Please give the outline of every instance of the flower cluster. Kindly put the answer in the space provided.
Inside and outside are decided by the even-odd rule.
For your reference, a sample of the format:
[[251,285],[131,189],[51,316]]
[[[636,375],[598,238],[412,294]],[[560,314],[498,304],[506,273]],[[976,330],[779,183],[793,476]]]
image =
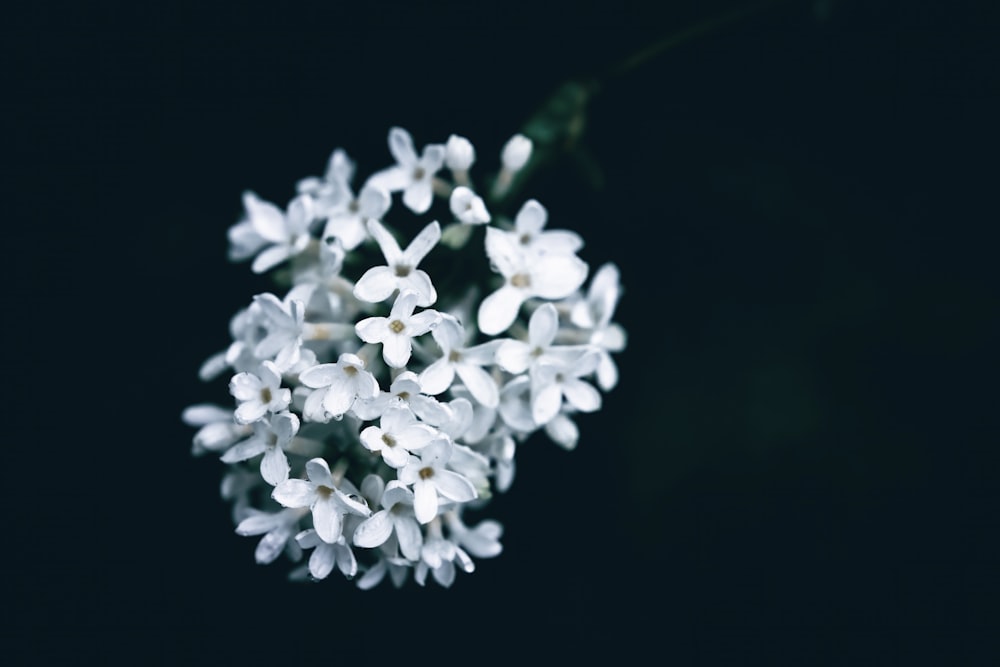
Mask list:
[[[575,447],[580,435],[574,415],[598,410],[618,379],[613,354],[625,349],[625,330],[612,319],[621,291],[617,267],[609,263],[592,272],[578,255],[584,241],[573,231],[548,229],[548,211],[535,199],[513,206],[511,217],[499,213],[514,176],[530,160],[532,142],[520,134],[507,141],[485,200],[471,180],[476,151],[467,139],[455,135],[417,151],[407,130],[391,128],[388,145],[395,164],[375,172],[355,190],[354,163],[341,148],[333,152],[324,176],[299,180],[293,199],[283,209],[249,191],[243,195],[244,216],[228,231],[230,260],[249,262],[253,273],[271,273],[280,289],[258,294],[230,320],[231,345],[204,361],[199,373],[203,380],[228,379],[229,405],[202,403],[187,407],[181,418],[194,429],[193,454],[213,453],[228,465],[221,493],[231,503],[237,534],[258,537],[255,559],[268,564],[284,554],[297,563],[292,578],[324,580],[335,568],[367,589],[387,578],[398,588],[411,577],[422,586],[429,575],[441,586],[451,586],[458,570],[473,572],[475,559],[499,555],[502,526],[493,519],[471,521],[495,493],[507,491],[513,481],[515,447],[538,430],[566,449]],[[426,221],[438,205],[446,222]]]

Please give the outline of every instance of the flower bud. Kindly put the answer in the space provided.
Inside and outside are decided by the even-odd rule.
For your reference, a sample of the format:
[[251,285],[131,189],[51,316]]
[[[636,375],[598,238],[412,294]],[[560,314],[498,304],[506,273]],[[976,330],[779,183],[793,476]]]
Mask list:
[[516,172],[523,168],[529,159],[531,155],[533,145],[531,140],[522,134],[516,134],[509,139],[502,149],[502,163],[504,168],[512,172]]

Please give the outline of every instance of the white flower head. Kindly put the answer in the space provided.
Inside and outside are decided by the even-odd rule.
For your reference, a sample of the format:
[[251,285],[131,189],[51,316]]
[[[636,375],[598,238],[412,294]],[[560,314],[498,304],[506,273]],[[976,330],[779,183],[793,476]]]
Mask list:
[[408,487],[398,480],[391,480],[385,486],[380,502],[382,509],[374,513],[354,530],[353,541],[355,545],[365,548],[375,548],[381,546],[395,533],[400,551],[406,558],[412,561],[418,560],[423,542],[423,534],[413,512],[414,494]]
[[234,375],[229,384],[229,390],[239,403],[234,413],[234,420],[240,424],[250,424],[262,418],[269,412],[274,413],[286,409],[291,401],[291,389],[281,387],[281,374],[273,362],[264,360],[256,373],[242,372]]
[[421,524],[429,523],[437,514],[440,503],[438,494],[448,500],[459,502],[467,502],[477,498],[477,493],[473,484],[464,476],[446,468],[447,463],[452,453],[452,444],[450,440],[442,438],[433,441],[419,452],[419,456],[398,471],[398,479],[405,484],[412,487],[414,494],[414,508],[416,517]]
[[312,421],[327,421],[331,418],[340,418],[350,409],[356,400],[376,397],[379,391],[378,380],[366,369],[364,360],[352,353],[342,353],[336,363],[324,363],[305,370],[299,376],[300,382],[305,386],[314,390],[306,399],[303,411],[306,418]]
[[438,299],[433,283],[427,273],[417,268],[420,262],[441,239],[441,229],[438,221],[432,221],[410,242],[405,251],[401,250],[396,240],[388,230],[377,219],[370,219],[367,224],[369,232],[379,245],[386,261],[386,265],[369,268],[357,282],[354,288],[354,294],[358,299],[372,303],[378,303],[386,300],[396,291],[410,290],[418,295],[417,305],[424,307],[431,305]]
[[480,330],[487,335],[496,335],[508,329],[516,319],[523,303],[533,297],[550,300],[561,299],[573,294],[585,281],[588,271],[588,265],[574,254],[545,254],[538,256],[528,252],[522,247],[516,233],[506,232],[489,226],[486,231],[486,250],[495,270],[503,276],[504,284],[483,300],[479,307],[478,320]]
[[458,186],[452,191],[449,201],[450,210],[461,223],[469,225],[478,225],[485,224],[491,221],[491,217],[482,198],[466,186]]
[[372,452],[379,453],[387,465],[394,468],[401,468],[409,462],[411,453],[420,450],[441,434],[436,429],[420,422],[408,407],[391,407],[382,415],[379,426],[371,425],[362,430],[359,437],[365,448]]
[[391,192],[403,191],[403,204],[416,214],[422,214],[430,208],[433,200],[433,177],[443,167],[445,158],[445,146],[438,144],[426,145],[421,156],[416,153],[411,135],[404,128],[392,127],[389,133],[388,141],[390,152],[396,160],[396,165],[373,175],[368,181]]
[[234,463],[252,458],[263,453],[260,465],[261,475],[268,484],[275,486],[288,478],[290,467],[285,453],[299,429],[299,418],[293,413],[287,411],[276,414],[269,419],[263,418],[254,423],[254,435],[228,449],[220,459],[226,463]]
[[308,562],[308,573],[315,581],[324,579],[337,567],[345,577],[350,578],[354,577],[359,569],[355,556],[343,536],[332,542],[323,539],[316,529],[308,529],[296,535],[296,541],[302,549],[313,549]]
[[262,200],[249,190],[242,196],[247,219],[238,230],[231,233],[230,241],[236,240],[241,245],[237,255],[241,257],[256,255],[251,267],[255,273],[263,273],[305,250],[311,238],[309,228],[314,218],[311,196],[303,194],[292,198],[285,213],[272,203]]
[[498,404],[499,393],[496,381],[483,367],[494,364],[500,341],[488,341],[474,346],[466,346],[467,335],[463,325],[454,316],[442,314],[440,323],[434,328],[432,335],[443,353],[441,358],[429,365],[420,375],[421,386],[432,395],[440,394],[450,388],[457,374],[473,397],[485,406],[494,407]]
[[335,480],[325,459],[318,457],[309,460],[304,467],[309,480],[289,479],[276,486],[272,492],[272,497],[283,506],[290,508],[309,508],[316,532],[323,541],[332,544],[341,538],[344,516],[349,513],[366,517],[370,515],[370,510],[364,500],[341,490]]
[[436,310],[425,310],[418,313],[413,313],[420,296],[410,289],[399,294],[387,318],[377,316],[366,318],[356,324],[357,336],[366,342],[374,344],[381,343],[383,347],[383,358],[386,364],[393,368],[404,368],[409,360],[412,352],[412,339],[428,332],[437,324],[441,316]]

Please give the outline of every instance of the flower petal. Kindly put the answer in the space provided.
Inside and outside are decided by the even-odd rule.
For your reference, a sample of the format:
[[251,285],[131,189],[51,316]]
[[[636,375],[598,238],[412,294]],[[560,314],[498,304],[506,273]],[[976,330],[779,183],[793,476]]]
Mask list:
[[429,180],[421,180],[409,184],[405,189],[403,195],[403,201],[404,205],[416,214],[422,214],[429,210],[433,201],[433,193],[431,184]]
[[390,153],[400,165],[409,167],[415,165],[418,159],[410,133],[406,130],[400,127],[391,127],[388,137],[388,144]]
[[370,267],[356,283],[353,289],[354,296],[363,301],[374,303],[379,303],[389,298],[398,287],[398,280],[394,270],[386,266]]
[[437,221],[433,221],[422,229],[420,233],[412,240],[403,254],[403,261],[408,265],[415,268],[436,244],[440,241],[441,235],[441,229],[440,225]]
[[333,545],[329,544],[319,544],[313,551],[309,560],[309,572],[314,578],[322,580],[328,576],[332,571],[336,561]]
[[315,530],[322,540],[330,544],[335,543],[342,535],[342,521],[343,517],[339,506],[330,498],[321,498],[312,506],[312,515]]
[[490,408],[496,408],[499,402],[499,389],[492,376],[483,369],[477,366],[461,363],[456,366],[456,371],[468,390],[479,403]]
[[434,362],[421,372],[420,376],[420,385],[423,392],[432,395],[436,395],[444,392],[450,387],[454,379],[455,372],[453,364],[445,357]]
[[285,452],[277,446],[267,448],[261,461],[260,469],[263,479],[270,485],[275,486],[287,480],[290,471],[290,467]]
[[288,479],[276,486],[272,492],[272,498],[283,506],[294,508],[308,507],[315,498],[315,493],[312,486],[304,480],[296,479]]
[[367,548],[374,548],[380,546],[388,539],[392,532],[393,524],[388,511],[384,510],[377,512],[357,526],[354,532],[353,539],[354,544],[360,547]]
[[544,228],[547,221],[547,210],[537,200],[531,199],[524,203],[515,218],[515,226],[519,234],[536,234]]
[[529,340],[532,347],[546,348],[552,343],[559,329],[559,320],[557,311],[553,303],[545,303],[536,309],[529,320]]
[[408,516],[394,518],[394,523],[398,542],[401,553],[407,558],[411,560],[418,560],[423,542],[422,532],[418,523]]
[[438,491],[444,496],[449,499],[458,502],[466,502],[475,499],[478,495],[474,486],[470,480],[461,474],[449,470],[437,469],[432,479],[433,479]]
[[437,489],[434,485],[427,481],[423,480],[419,480],[414,483],[414,509],[417,520],[422,524],[427,524],[437,515],[438,505]]
[[531,402],[532,416],[537,425],[544,425],[558,414],[562,404],[562,389],[559,384],[554,382],[549,384],[537,392],[533,392],[533,397]]
[[602,404],[602,400],[600,392],[590,384],[582,380],[571,380],[563,383],[562,391],[568,403],[581,412],[593,412],[599,410]]
[[383,358],[388,366],[395,368],[404,368],[411,357],[412,347],[410,336],[390,334],[386,336],[382,342],[383,346]]
[[563,256],[547,255],[532,266],[531,279],[531,289],[534,294],[547,299],[560,299],[568,296],[580,287],[586,279],[588,271],[588,266],[585,262],[574,255]]
[[478,327],[485,335],[496,335],[508,329],[516,319],[520,308],[526,296],[523,290],[505,285],[485,298],[480,305],[478,312]]

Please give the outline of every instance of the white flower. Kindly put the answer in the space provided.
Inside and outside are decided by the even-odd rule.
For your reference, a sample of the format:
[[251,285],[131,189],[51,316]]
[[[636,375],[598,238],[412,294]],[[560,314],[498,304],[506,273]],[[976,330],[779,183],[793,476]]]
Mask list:
[[439,426],[451,417],[448,407],[423,391],[416,373],[404,370],[399,373],[392,382],[388,391],[379,393],[375,398],[356,401],[351,411],[360,419],[367,421],[378,419],[389,407],[406,406],[422,421],[433,426]]
[[474,571],[475,567],[473,562],[466,552],[451,541],[439,536],[434,536],[426,540],[421,551],[421,560],[417,563],[414,575],[415,581],[421,586],[425,585],[426,576],[429,571],[435,580],[442,586],[447,588],[453,584],[456,574],[456,562],[463,571],[470,573]]
[[315,390],[306,399],[303,411],[304,417],[311,421],[327,421],[331,418],[341,418],[358,399],[369,399],[378,395],[379,387],[377,380],[365,367],[365,363],[359,356],[349,353],[342,353],[336,363],[324,363],[305,370],[299,376],[299,381],[305,386]]
[[413,514],[414,493],[398,480],[391,480],[386,485],[380,501],[382,509],[374,513],[356,528],[353,537],[354,545],[366,548],[375,548],[381,546],[395,533],[400,552],[408,559],[414,561],[418,560],[423,542],[422,531]]
[[294,299],[280,300],[272,293],[263,293],[254,296],[254,305],[259,316],[256,320],[258,329],[263,331],[263,337],[254,345],[253,352],[258,359],[271,359],[280,372],[284,372],[296,364],[300,357],[304,325],[305,309],[302,302]]
[[[283,212],[275,205],[260,199],[252,192],[245,192],[243,200],[247,218],[239,230],[231,233],[230,240],[238,240],[240,247],[237,256],[242,257],[257,254],[250,268],[256,273],[262,273],[305,250],[311,238],[309,227],[314,218],[311,199],[308,195],[300,195],[291,200],[287,208],[287,212]],[[262,242],[256,242],[249,230],[256,234]]]
[[534,297],[551,300],[565,298],[577,290],[585,280],[588,272],[587,264],[574,255],[554,254],[533,255],[522,248],[516,234],[489,227],[486,230],[486,250],[494,269],[504,276],[504,284],[481,302],[478,312],[478,322],[480,330],[487,335],[495,335],[507,330],[516,319],[521,306],[528,299]]
[[502,551],[502,546],[499,540],[503,532],[502,525],[493,520],[484,520],[471,529],[465,525],[456,512],[449,512],[444,515],[444,520],[453,540],[463,547],[473,556],[480,558],[488,558],[498,556]]
[[369,237],[365,223],[370,219],[380,219],[390,209],[391,199],[388,193],[376,185],[367,183],[356,197],[348,190],[348,197],[343,205],[331,211],[323,232],[324,241],[328,244],[332,238],[339,239],[344,249],[353,250]]
[[443,167],[445,156],[445,147],[438,144],[431,144],[426,146],[421,156],[417,155],[411,136],[404,128],[392,127],[388,139],[389,149],[398,164],[373,175],[370,182],[391,192],[403,190],[403,202],[413,213],[422,214],[429,209],[433,200],[433,176]]
[[452,191],[449,201],[450,210],[461,223],[472,225],[484,224],[490,222],[491,218],[483,200],[470,189],[464,186],[458,186]]
[[559,321],[557,309],[552,303],[544,303],[533,312],[529,321],[527,342],[514,339],[502,340],[496,352],[496,362],[504,370],[513,374],[521,374],[536,364],[549,363],[569,364],[591,348],[587,346],[571,346],[553,345],[559,330]]
[[199,427],[192,440],[192,455],[200,455],[208,451],[220,451],[251,435],[253,431],[253,427],[249,425],[239,424],[234,421],[233,410],[210,404],[195,404],[184,409],[181,418],[184,423],[190,426]]
[[522,169],[530,158],[532,152],[533,144],[529,138],[519,133],[512,136],[504,145],[501,152],[501,159],[503,167],[512,172],[516,172]]
[[274,488],[271,495],[281,505],[291,508],[310,508],[315,530],[323,541],[334,545],[341,537],[344,517],[348,512],[365,517],[370,516],[370,511],[364,501],[345,493],[338,488],[325,459],[318,457],[308,461],[304,467],[309,481],[298,479],[288,479]]
[[342,208],[351,196],[349,184],[354,174],[354,165],[344,150],[337,147],[330,156],[325,174],[322,178],[316,177],[308,177],[300,180],[296,185],[296,189],[299,194],[308,194],[313,200],[316,217],[327,218],[334,211]]
[[411,290],[399,293],[388,317],[370,317],[362,320],[356,324],[356,331],[359,338],[368,343],[381,343],[383,347],[383,358],[386,364],[393,368],[401,368],[405,367],[412,353],[412,338],[425,334],[437,324],[441,316],[435,310],[425,310],[419,313],[413,313],[420,296]]
[[558,414],[564,399],[575,409],[582,412],[593,412],[600,408],[602,401],[600,391],[582,379],[595,371],[599,362],[599,355],[595,352],[588,352],[574,363],[568,365],[553,363],[540,364],[534,367],[531,380],[531,406],[533,420],[539,425],[545,425]]
[[299,546],[304,549],[314,549],[308,561],[308,570],[310,575],[317,580],[325,579],[336,566],[345,577],[351,578],[356,575],[358,568],[357,562],[353,552],[342,536],[332,543],[323,539],[315,529],[308,529],[296,535],[296,540]]
[[263,360],[257,373],[243,372],[234,375],[229,384],[230,393],[236,398],[239,404],[234,413],[234,420],[240,424],[249,424],[262,418],[269,412],[278,412],[287,408],[291,400],[291,391],[287,388],[281,388],[281,374],[273,362]]
[[263,418],[254,423],[255,432],[253,436],[233,446],[224,453],[220,460],[226,463],[235,463],[263,454],[260,464],[261,475],[268,484],[274,486],[286,480],[290,470],[285,451],[299,429],[299,419],[294,413],[280,412],[269,419]]
[[386,265],[369,268],[357,282],[354,288],[354,295],[360,300],[378,304],[387,299],[397,290],[401,291],[410,290],[416,292],[419,297],[417,304],[423,307],[429,306],[436,301],[437,295],[433,284],[427,273],[417,268],[420,262],[438,242],[441,237],[441,229],[438,221],[432,221],[413,239],[405,251],[401,250],[394,237],[378,220],[370,219],[368,223],[369,232],[379,245],[386,261]]
[[441,320],[431,334],[441,349],[443,356],[428,366],[420,375],[421,387],[430,394],[435,395],[446,391],[452,384],[456,373],[473,397],[482,404],[488,407],[497,407],[499,396],[498,388],[495,379],[482,367],[493,365],[501,341],[488,341],[477,345],[466,347],[467,333],[458,319],[448,314],[441,314]]
[[536,200],[532,199],[524,203],[515,217],[513,231],[519,245],[527,252],[538,255],[547,254],[562,254],[567,255],[577,253],[583,246],[583,240],[577,233],[567,230],[545,230],[548,218],[547,210]]
[[369,567],[357,581],[358,589],[368,590],[379,584],[387,573],[395,587],[399,588],[404,585],[411,570],[411,564],[407,559],[389,556],[382,554],[374,564]]
[[372,452],[380,453],[386,464],[394,468],[401,468],[409,462],[411,453],[428,445],[435,437],[439,437],[439,432],[431,426],[419,422],[408,407],[391,407],[382,415],[379,426],[372,425],[365,428],[360,434],[360,439],[365,448]]
[[235,532],[242,536],[263,535],[255,550],[255,559],[258,564],[267,564],[272,562],[284,551],[288,550],[294,561],[302,554],[296,542],[291,539],[298,529],[299,520],[308,512],[303,509],[284,509],[277,512],[272,513],[255,510],[237,525]]
[[449,500],[457,502],[466,502],[476,498],[477,494],[474,486],[467,478],[445,467],[451,455],[452,443],[446,439],[439,439],[434,441],[420,451],[419,456],[398,471],[398,479],[405,484],[412,486],[414,493],[414,509],[418,521],[423,524],[430,522],[437,515],[439,504],[438,494]]
[[578,300],[572,308],[570,318],[572,323],[589,332],[588,342],[599,350],[600,360],[596,371],[598,384],[603,390],[608,391],[615,387],[618,381],[618,369],[609,352],[620,352],[625,349],[627,337],[625,330],[618,324],[611,321],[621,293],[619,273],[617,266],[609,263],[602,266],[594,275],[585,299]]

